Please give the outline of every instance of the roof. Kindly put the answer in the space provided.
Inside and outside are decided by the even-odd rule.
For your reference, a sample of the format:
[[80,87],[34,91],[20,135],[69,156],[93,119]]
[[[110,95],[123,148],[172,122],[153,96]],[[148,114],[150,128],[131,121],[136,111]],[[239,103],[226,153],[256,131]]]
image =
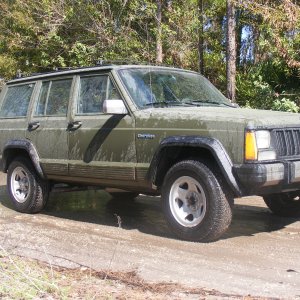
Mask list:
[[47,78],[51,77],[62,76],[71,74],[75,74],[103,70],[110,70],[118,66],[111,65],[107,66],[100,66],[86,67],[70,68],[51,71],[52,72],[35,73],[31,75],[24,77],[13,79],[7,82],[7,84],[16,83],[21,82],[38,80],[42,78]]
[[177,69],[173,67],[160,66],[148,65],[115,65],[111,64],[113,65],[96,66],[88,67],[82,67],[66,69],[48,72],[41,73],[37,73],[24,77],[14,79],[7,82],[7,84],[11,84],[16,83],[32,81],[43,79],[60,76],[69,75],[75,75],[81,73],[85,73],[98,71],[102,71],[115,69],[132,68],[143,68],[147,67],[156,68],[168,68]]

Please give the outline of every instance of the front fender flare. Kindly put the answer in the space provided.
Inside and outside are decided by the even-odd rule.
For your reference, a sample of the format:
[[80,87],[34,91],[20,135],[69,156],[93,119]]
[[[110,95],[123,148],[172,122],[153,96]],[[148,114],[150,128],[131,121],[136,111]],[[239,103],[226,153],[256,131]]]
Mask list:
[[158,167],[162,159],[163,151],[166,147],[172,147],[176,146],[180,147],[184,146],[202,148],[207,149],[212,154],[216,161],[221,171],[227,182],[237,196],[241,196],[242,193],[236,180],[233,173],[233,165],[231,160],[225,149],[219,140],[212,138],[196,136],[172,136],[166,138],[162,140],[158,148],[155,153],[153,158],[151,162],[148,174],[148,179],[153,183],[155,183]]

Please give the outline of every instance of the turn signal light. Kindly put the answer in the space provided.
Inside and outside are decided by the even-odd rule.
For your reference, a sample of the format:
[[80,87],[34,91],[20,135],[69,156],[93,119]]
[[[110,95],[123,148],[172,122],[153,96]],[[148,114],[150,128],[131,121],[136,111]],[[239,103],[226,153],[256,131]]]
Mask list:
[[256,142],[256,137],[254,132],[248,131],[247,133],[246,131],[245,142],[245,159],[248,160],[257,160],[258,156],[258,154]]

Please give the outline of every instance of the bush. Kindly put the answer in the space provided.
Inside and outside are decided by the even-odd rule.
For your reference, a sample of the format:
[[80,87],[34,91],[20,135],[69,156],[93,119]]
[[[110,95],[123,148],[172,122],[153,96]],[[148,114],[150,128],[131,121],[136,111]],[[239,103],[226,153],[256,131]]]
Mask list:
[[241,106],[252,108],[261,109],[281,111],[294,112],[299,112],[299,108],[295,102],[290,99],[285,97],[281,98],[279,94],[275,91],[269,83],[265,81],[259,71],[251,68],[249,70],[239,74],[237,77],[237,103]]
[[286,98],[281,98],[283,99],[278,100],[280,99],[275,100],[272,106],[272,110],[281,111],[292,112],[296,113],[299,112],[299,108],[294,101],[291,100]]

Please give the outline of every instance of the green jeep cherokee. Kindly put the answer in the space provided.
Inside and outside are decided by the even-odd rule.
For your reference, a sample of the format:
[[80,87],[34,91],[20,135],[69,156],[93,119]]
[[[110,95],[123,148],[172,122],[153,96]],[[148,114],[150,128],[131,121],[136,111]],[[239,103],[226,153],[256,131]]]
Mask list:
[[64,183],[73,186],[95,186],[101,188],[115,188],[127,191],[126,197],[135,197],[140,193],[152,195],[161,195],[163,211],[171,228],[180,238],[197,241],[212,241],[220,237],[227,229],[231,222],[234,197],[249,195],[262,195],[268,207],[279,216],[300,216],[300,120],[298,114],[244,109],[237,108],[227,99],[206,79],[194,72],[171,68],[148,66],[108,65],[94,67],[51,72],[13,80],[7,83],[0,95],[0,156],[1,170],[7,173],[7,187],[12,202],[17,212],[34,213],[41,211],[46,204],[51,187],[56,183]]

